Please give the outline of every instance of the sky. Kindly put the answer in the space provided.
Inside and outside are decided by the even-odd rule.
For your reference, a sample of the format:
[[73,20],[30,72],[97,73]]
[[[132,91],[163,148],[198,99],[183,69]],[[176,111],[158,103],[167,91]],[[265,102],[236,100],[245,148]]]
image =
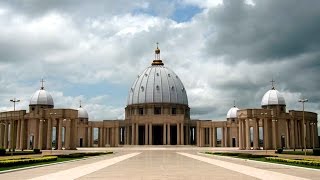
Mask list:
[[161,1],[125,0],[110,1],[100,0],[1,0],[0,8],[0,111],[13,110],[13,105],[9,100],[15,97],[22,101],[16,105],[16,109],[28,109],[29,101],[34,92],[40,88],[40,79],[45,78],[45,89],[52,94],[56,108],[77,108],[81,99],[84,108],[88,111],[91,120],[123,119],[129,90],[138,75],[152,63],[157,41],[161,50],[161,57],[165,65],[171,69],[180,77],[187,91],[192,119],[225,120],[227,111],[233,106],[234,99],[238,108],[259,108],[264,93],[271,89],[271,79],[275,80],[275,88],[281,92],[287,102],[287,109],[301,110],[302,106],[297,99],[306,98],[310,101],[304,105],[306,110],[320,113],[320,35],[320,1],[316,0],[201,0],[165,0]]

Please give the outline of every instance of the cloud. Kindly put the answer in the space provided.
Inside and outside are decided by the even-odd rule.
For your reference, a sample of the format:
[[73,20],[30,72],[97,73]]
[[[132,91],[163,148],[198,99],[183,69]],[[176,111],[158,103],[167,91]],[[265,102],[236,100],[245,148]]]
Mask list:
[[[319,16],[319,6],[317,1],[300,2],[267,0],[253,1],[206,1],[187,0],[171,2],[167,1],[155,8],[156,1],[122,1],[116,5],[112,2],[100,1],[79,3],[78,1],[34,1],[1,1],[0,6],[0,82],[0,111],[13,109],[8,99],[16,97],[24,100],[16,108],[27,109],[29,98],[39,87],[39,79],[43,76],[46,80],[46,89],[52,93],[57,108],[77,108],[80,98],[84,102],[84,106],[88,111],[91,118],[97,120],[123,118],[127,93],[138,74],[151,64],[156,41],[160,42],[161,56],[165,65],[174,71],[184,83],[188,95],[192,118],[224,120],[227,112],[233,105],[233,99],[239,108],[259,108],[262,96],[271,88],[270,78],[276,79],[276,87],[285,97],[288,109],[301,109],[301,104],[297,103],[297,98],[307,98],[311,101],[306,106],[308,111],[320,112],[319,58],[319,25],[315,23]],[[199,7],[200,11],[191,15],[186,22],[171,19],[180,5]],[[168,4],[166,11],[160,12],[164,5]]]
[[237,62],[238,59],[245,59],[253,63],[263,63],[267,61],[280,61],[284,58],[291,58],[302,54],[314,52],[318,50],[320,46],[320,37],[316,35],[320,28],[320,25],[315,23],[320,15],[319,9],[320,1],[310,1],[306,2],[285,0],[283,1],[274,1],[266,0],[256,1],[254,6],[246,4],[245,1],[239,1],[225,0],[222,6],[211,8],[208,13],[208,22],[210,25],[210,35],[206,42],[207,44],[207,53],[214,56],[224,55],[233,57],[231,62]]

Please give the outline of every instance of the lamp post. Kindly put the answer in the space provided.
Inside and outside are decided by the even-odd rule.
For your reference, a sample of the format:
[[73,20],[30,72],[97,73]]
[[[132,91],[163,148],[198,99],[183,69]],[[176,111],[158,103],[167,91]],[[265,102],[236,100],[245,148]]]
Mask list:
[[[14,125],[14,121],[12,118],[10,128],[10,147],[9,151],[11,148],[11,157],[13,154],[14,149],[13,146],[14,148],[13,141],[14,135],[13,131],[14,129],[13,125],[14,127],[13,123]],[[15,105],[17,102],[21,102],[19,101],[21,100],[14,98],[9,101],[12,102],[13,102],[14,106],[14,112],[15,110]]]
[[303,139],[304,145],[305,157],[306,155],[306,126],[304,114],[304,103],[309,101],[307,100],[309,99],[299,99],[298,103],[299,102],[301,102],[303,106],[303,124],[304,126],[303,127],[304,131],[304,135]]

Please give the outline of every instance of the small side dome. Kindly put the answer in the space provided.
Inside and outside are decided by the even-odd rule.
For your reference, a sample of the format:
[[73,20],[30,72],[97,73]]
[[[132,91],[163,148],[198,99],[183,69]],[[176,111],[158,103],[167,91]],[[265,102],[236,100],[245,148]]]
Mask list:
[[272,89],[266,92],[263,97],[261,102],[261,106],[276,105],[286,105],[285,100],[281,93],[275,89],[273,87]]
[[76,110],[78,110],[78,118],[81,118],[88,119],[88,114],[86,110],[87,109],[85,109],[81,107],[80,107]]
[[29,105],[42,105],[54,107],[54,104],[53,99],[50,93],[45,90],[43,84],[44,80],[42,78],[42,84],[41,89],[36,91],[31,98]]
[[80,105],[78,109],[77,108],[78,112],[78,118],[81,118],[88,119],[88,114],[86,110],[86,109],[83,108],[80,100]]
[[35,92],[31,98],[29,105],[41,105],[52,106],[53,108],[54,104],[53,99],[50,93],[44,90],[45,89],[40,89]]
[[227,118],[237,118],[237,111],[240,109],[235,106],[231,108],[230,108],[227,114]]

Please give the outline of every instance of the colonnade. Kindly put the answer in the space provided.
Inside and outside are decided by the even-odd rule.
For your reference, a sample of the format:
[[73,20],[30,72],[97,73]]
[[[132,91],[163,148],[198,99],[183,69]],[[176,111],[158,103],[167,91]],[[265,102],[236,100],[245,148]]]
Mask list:
[[[98,147],[113,146],[117,146],[121,143],[120,142],[121,137],[120,136],[121,134],[123,139],[123,133],[119,133],[122,128],[121,128],[117,126],[115,127],[97,127],[98,133],[98,141],[97,143]],[[94,145],[94,128],[96,127],[88,127],[88,137],[87,142],[89,147],[93,147]]]
[[[232,146],[232,142],[231,142],[233,137],[231,137],[230,132],[230,127],[204,127],[200,127],[200,125],[198,125],[197,130],[196,137],[197,135],[197,146],[201,147],[205,146],[214,147],[218,147],[218,143],[217,134],[218,128],[222,129],[221,130],[221,137],[220,146],[223,147],[230,147]],[[234,142],[237,143],[237,140]],[[234,145],[237,146],[237,144]]]

